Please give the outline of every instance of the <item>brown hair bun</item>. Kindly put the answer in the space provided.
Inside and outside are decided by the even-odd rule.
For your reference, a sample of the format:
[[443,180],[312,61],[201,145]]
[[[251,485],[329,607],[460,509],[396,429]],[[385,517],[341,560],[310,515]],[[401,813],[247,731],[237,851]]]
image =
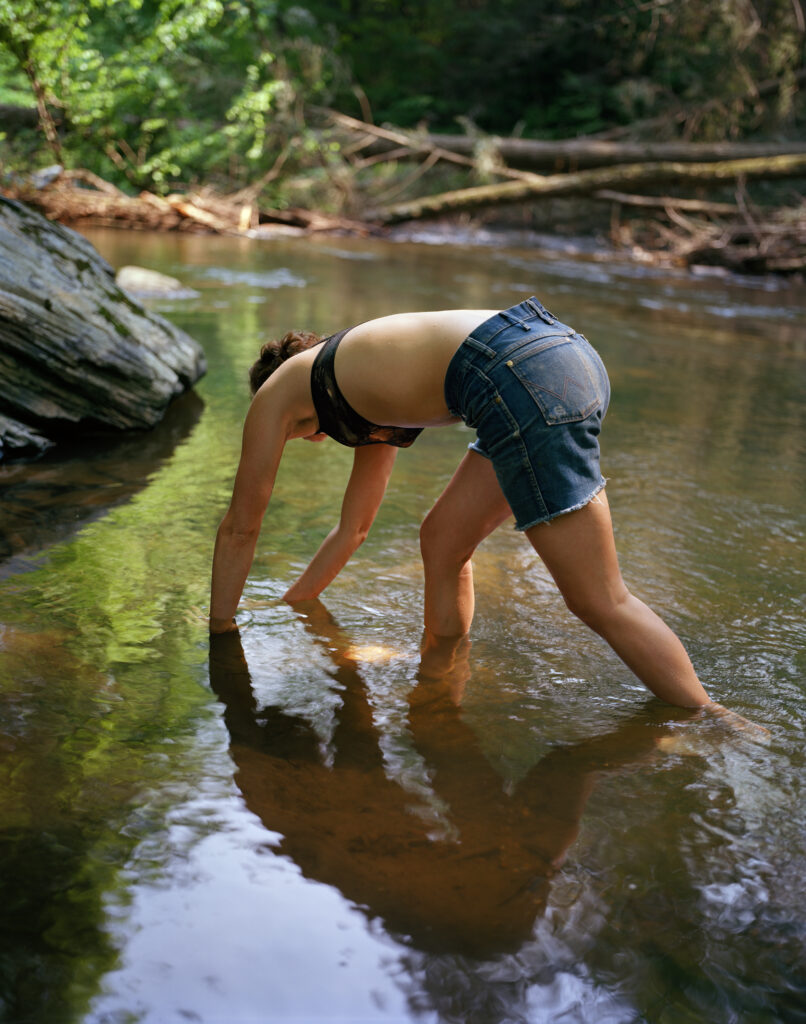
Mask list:
[[308,331],[291,331],[284,335],[281,339],[267,342],[261,348],[259,357],[249,370],[249,378],[251,390],[253,395],[280,365],[291,357],[314,346],[322,340],[320,336]]

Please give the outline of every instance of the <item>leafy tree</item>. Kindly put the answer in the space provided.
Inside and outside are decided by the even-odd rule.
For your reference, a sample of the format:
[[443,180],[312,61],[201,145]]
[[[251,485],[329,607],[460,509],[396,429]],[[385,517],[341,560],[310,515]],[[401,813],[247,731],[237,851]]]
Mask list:
[[300,98],[323,97],[331,61],[326,47],[312,37],[317,26],[302,8],[281,13],[272,0],[93,0],[90,4],[69,0],[0,0],[0,46],[27,78],[35,96],[42,130],[55,159],[85,166],[109,178],[122,178],[136,186],[166,190],[172,181],[205,178],[244,182],[264,171],[298,132]]

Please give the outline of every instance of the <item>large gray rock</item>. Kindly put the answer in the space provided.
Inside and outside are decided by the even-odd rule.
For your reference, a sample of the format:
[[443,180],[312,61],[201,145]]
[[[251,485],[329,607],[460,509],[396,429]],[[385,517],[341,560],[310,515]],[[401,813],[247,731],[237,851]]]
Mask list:
[[159,421],[172,399],[191,386],[206,370],[203,352],[195,341],[162,317],[145,309],[116,285],[113,270],[82,236],[41,216],[20,203],[0,197],[0,460],[12,452],[24,454],[83,429],[125,430],[149,428]]

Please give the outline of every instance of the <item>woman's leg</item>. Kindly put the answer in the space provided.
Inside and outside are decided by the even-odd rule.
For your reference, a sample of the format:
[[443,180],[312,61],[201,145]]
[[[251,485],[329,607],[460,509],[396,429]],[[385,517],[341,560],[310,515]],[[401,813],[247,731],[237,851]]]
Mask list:
[[623,661],[656,696],[674,705],[691,707],[709,704],[710,699],[697,678],[690,660],[678,637],[656,614],[627,590],[619,570],[608,503],[603,491],[583,508],[528,529],[526,535],[553,577],[571,611],[606,640]]
[[468,451],[445,490],[426,517],[419,532],[425,573],[425,629],[436,636],[457,636],[468,632],[473,617],[474,601],[471,556],[480,542],[511,515],[511,510],[500,488],[490,461],[474,451]]

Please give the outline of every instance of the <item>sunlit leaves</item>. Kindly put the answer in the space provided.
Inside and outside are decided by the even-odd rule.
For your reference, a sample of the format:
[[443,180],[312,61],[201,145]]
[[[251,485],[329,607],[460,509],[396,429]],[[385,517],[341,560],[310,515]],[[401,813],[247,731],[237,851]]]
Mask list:
[[[65,0],[0,0],[0,69],[8,67],[17,82],[17,98],[34,68],[40,88],[40,120],[45,113],[53,120],[69,163],[87,167],[112,180],[126,179],[133,187],[165,190],[180,182],[226,178],[242,184],[265,171],[299,126],[292,123],[300,108],[294,104],[299,94],[308,99],[320,96],[328,58],[323,48],[302,33],[316,28],[316,22],[306,10],[294,8],[279,15],[277,4],[261,0],[94,0],[89,4]],[[42,162],[52,162],[52,155],[42,152]]]

